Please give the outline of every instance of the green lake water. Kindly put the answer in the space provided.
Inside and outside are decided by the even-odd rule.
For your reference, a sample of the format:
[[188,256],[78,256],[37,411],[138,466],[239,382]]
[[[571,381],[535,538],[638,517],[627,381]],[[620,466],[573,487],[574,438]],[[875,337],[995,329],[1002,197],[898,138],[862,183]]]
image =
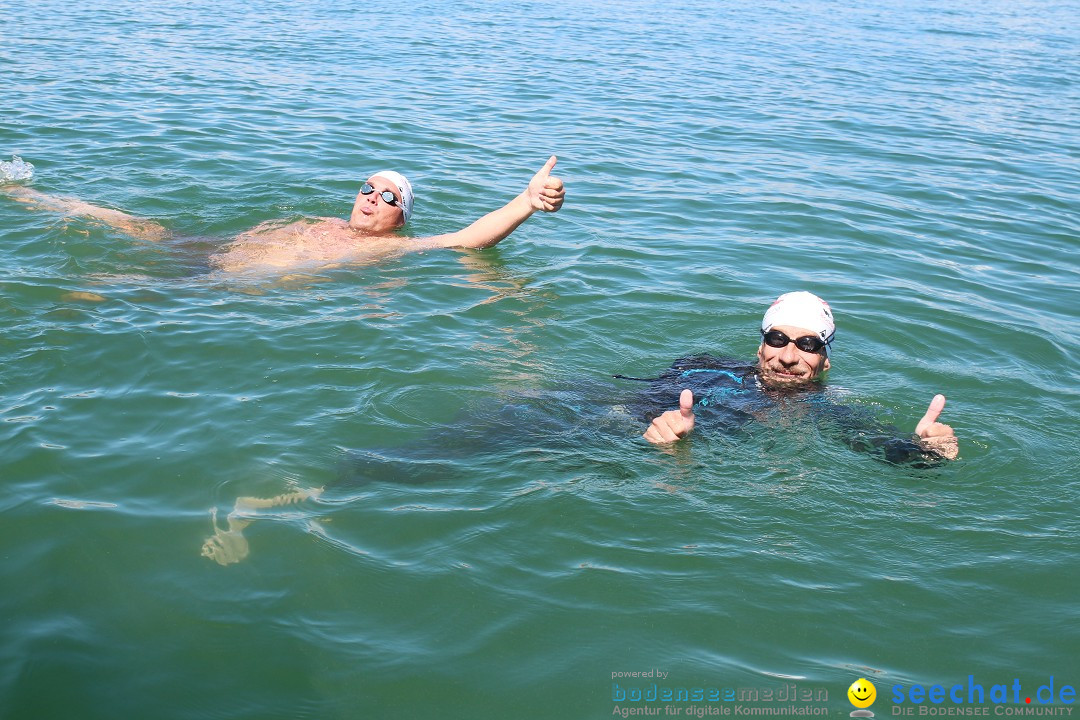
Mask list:
[[[0,2],[0,161],[18,155],[35,166],[30,187],[156,219],[187,242],[145,244],[95,221],[29,209],[0,197],[0,718],[609,718],[620,708],[652,709],[669,715],[786,705],[780,702],[619,700],[619,691],[699,687],[827,694],[812,706],[837,719],[853,711],[846,688],[861,676],[877,685],[876,717],[894,716],[893,687],[1021,684],[1020,702],[981,705],[989,710],[1077,710],[1059,693],[1080,683],[1079,417],[1080,405],[1080,5],[1076,2],[646,2],[345,4],[324,2],[43,2]],[[909,432],[938,392],[960,440],[960,460],[929,469],[891,464],[852,449],[798,411],[732,433],[700,431],[669,452],[646,445],[641,420],[622,409],[640,385],[610,376],[655,377],[676,358],[701,352],[752,360],[762,311],[782,291],[808,289],[831,302],[838,324],[827,391],[831,400]],[[380,167],[404,171],[418,192],[411,235],[450,233],[514,197],[552,152],[569,192],[561,213],[535,216],[493,250],[414,253],[354,266],[254,277],[209,272],[205,258],[231,236],[270,219],[347,215],[360,181]],[[240,496],[266,497],[321,486],[321,497],[262,512],[243,532],[251,554],[225,567],[199,554]],[[1054,678],[1054,702],[1035,695]],[[663,678],[612,675],[660,670]]]

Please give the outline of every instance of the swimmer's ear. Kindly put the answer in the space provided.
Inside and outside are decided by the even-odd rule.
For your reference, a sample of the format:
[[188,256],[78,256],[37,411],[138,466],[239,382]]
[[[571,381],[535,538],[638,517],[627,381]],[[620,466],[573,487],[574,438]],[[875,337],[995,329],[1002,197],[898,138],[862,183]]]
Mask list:
[[830,362],[828,358],[826,356],[826,358],[823,365],[822,372],[827,372],[830,368]]

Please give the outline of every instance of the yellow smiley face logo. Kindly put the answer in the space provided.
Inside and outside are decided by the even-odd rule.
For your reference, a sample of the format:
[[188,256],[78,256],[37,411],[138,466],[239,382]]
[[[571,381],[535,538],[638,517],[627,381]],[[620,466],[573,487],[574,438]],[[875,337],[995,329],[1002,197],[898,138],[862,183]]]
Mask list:
[[851,703],[857,708],[866,708],[873,704],[876,698],[876,690],[875,686],[864,678],[860,678],[851,685],[848,690],[848,697]]

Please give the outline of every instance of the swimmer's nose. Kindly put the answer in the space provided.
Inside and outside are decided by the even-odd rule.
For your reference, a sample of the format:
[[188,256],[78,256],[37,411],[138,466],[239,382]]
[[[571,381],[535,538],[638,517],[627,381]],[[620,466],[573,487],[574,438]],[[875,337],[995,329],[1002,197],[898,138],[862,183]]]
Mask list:
[[787,366],[789,366],[797,364],[800,358],[798,354],[794,343],[788,343],[784,348],[779,357],[780,362]]

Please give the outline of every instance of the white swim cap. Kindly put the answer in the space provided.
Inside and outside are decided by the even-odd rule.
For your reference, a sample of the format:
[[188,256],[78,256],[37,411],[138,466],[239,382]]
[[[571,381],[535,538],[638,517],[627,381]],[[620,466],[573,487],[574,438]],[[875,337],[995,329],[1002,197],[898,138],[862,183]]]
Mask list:
[[375,172],[371,177],[379,176],[389,180],[399,189],[402,201],[401,205],[405,223],[409,220],[411,215],[414,197],[411,185],[407,178],[398,172],[391,170]]
[[828,304],[818,296],[805,291],[788,292],[776,299],[764,315],[761,326],[762,332],[767,332],[775,326],[792,326],[812,330],[826,345],[826,353],[835,333],[835,324],[832,312]]

